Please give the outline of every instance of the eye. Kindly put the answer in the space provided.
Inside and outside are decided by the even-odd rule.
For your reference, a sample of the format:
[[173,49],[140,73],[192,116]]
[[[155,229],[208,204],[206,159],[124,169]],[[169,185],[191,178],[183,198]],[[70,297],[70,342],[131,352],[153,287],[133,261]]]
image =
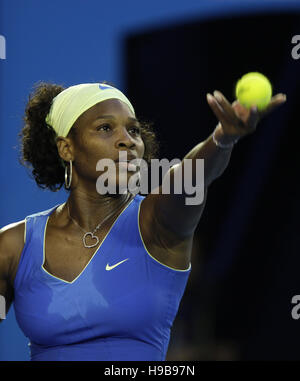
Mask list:
[[97,131],[104,129],[104,131],[108,131],[107,126],[110,130],[110,125],[108,124],[104,124],[100,126],[98,128],[97,126]]
[[133,129],[135,134],[140,134],[141,130],[139,127],[134,126],[134,127],[131,128],[132,131]]

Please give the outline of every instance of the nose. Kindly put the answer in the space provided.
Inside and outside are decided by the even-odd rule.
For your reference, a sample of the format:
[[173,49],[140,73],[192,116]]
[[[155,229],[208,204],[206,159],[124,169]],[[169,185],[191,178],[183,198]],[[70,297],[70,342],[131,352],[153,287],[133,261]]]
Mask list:
[[134,138],[130,135],[125,127],[124,128],[120,128],[120,130],[117,136],[117,138],[115,144],[116,148],[119,149],[120,147],[124,147],[131,148],[135,147],[135,142]]

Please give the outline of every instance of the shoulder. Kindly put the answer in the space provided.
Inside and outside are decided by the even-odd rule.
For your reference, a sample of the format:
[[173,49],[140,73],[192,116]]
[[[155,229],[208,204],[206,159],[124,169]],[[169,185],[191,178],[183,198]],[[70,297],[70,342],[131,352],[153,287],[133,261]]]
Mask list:
[[139,225],[142,239],[148,252],[157,260],[163,264],[176,270],[186,270],[189,266],[191,259],[191,254],[193,239],[193,235],[182,237],[165,226],[158,220],[155,202],[155,197],[149,197],[149,195],[141,201],[139,220]]
[[176,241],[176,243],[184,241],[190,241],[194,234],[192,234],[185,236],[178,234],[178,232],[170,230],[170,226],[164,225],[163,221],[159,217],[161,213],[160,209],[159,200],[160,196],[157,194],[149,194],[141,200],[140,207],[140,224],[144,225],[144,229],[152,233],[150,234],[156,233],[157,235],[164,236],[172,242]]
[[15,263],[18,261],[19,256],[20,256],[24,246],[25,224],[25,219],[20,221],[9,224],[5,226],[0,229],[0,268],[3,273],[2,275],[10,276]]
[[7,225],[1,228],[0,229],[0,245],[5,245],[5,246],[14,244],[14,241],[21,241],[24,243],[25,222],[25,218],[24,220],[18,221]]
[[48,216],[50,212],[54,210],[59,205],[57,205],[49,209],[29,215],[24,219],[7,225],[0,229],[0,277],[9,279],[12,285],[15,277],[18,266],[25,243],[26,235],[26,225],[31,219],[35,220],[36,218]]

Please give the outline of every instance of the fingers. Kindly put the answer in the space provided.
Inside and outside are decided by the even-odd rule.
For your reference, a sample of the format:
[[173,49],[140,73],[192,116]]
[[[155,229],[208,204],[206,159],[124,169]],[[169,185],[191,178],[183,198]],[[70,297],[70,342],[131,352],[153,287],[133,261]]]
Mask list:
[[217,91],[214,91],[214,95],[216,99],[223,109],[227,119],[231,124],[241,127],[243,127],[243,123],[238,117],[235,112],[234,108],[232,106],[221,92]]
[[225,115],[224,111],[221,106],[218,102],[212,95],[208,93],[207,96],[207,100],[210,106],[217,118],[222,124],[226,123],[230,123],[230,120],[227,119],[229,118]]
[[218,91],[214,91],[214,95],[218,102],[222,107],[224,110],[226,114],[228,114],[233,121],[237,121],[238,118],[236,116],[231,104],[230,104],[222,93]]
[[287,99],[285,94],[279,93],[272,97],[270,103],[273,104],[279,104],[277,105],[284,103],[286,100]]
[[281,93],[280,94],[276,94],[276,95],[272,97],[270,102],[266,108],[260,112],[260,115],[263,116],[270,113],[271,112],[282,104],[286,102],[286,95]]

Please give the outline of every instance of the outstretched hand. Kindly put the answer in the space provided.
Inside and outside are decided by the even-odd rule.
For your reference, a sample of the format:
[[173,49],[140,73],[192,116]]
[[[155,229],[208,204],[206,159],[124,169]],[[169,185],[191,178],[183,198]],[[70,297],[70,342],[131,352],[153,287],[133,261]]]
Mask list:
[[231,105],[221,92],[217,91],[214,91],[214,96],[207,94],[207,100],[209,105],[221,124],[224,135],[234,138],[239,138],[252,133],[256,130],[256,127],[261,118],[273,111],[286,101],[286,96],[280,93],[272,97],[270,102],[264,110],[258,111],[257,107],[253,106],[249,109],[240,104],[236,99]]

